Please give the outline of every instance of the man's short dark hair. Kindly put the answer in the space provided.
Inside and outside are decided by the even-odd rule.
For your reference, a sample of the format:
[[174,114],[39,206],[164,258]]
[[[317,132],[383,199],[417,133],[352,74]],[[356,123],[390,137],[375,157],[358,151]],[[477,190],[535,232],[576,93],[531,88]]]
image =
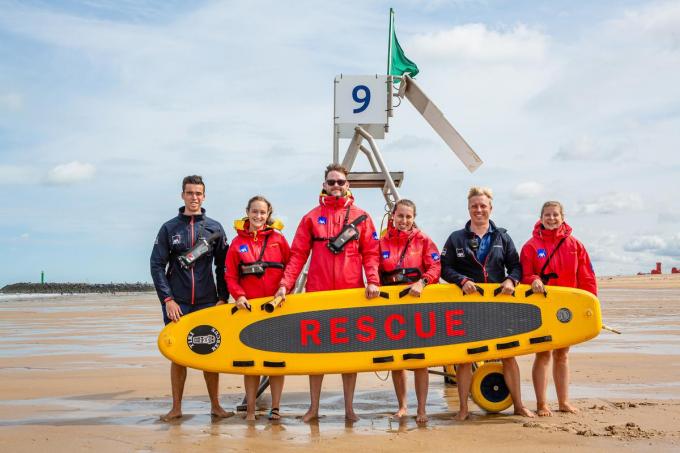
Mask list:
[[186,191],[185,190],[185,186],[188,184],[192,184],[201,185],[203,186],[204,193],[205,191],[205,185],[201,176],[197,175],[191,175],[184,177],[182,184],[182,192]]
[[335,163],[332,163],[327,166],[325,170],[324,179],[327,178],[329,172],[334,171],[340,172],[344,174],[346,178],[349,174],[349,170],[345,167],[339,164]]

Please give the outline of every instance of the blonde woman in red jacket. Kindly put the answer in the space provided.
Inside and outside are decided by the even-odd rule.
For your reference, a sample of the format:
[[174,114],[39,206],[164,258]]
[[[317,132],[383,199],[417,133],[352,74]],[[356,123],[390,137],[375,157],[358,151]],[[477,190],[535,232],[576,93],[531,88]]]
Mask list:
[[[249,299],[272,296],[276,293],[285,266],[289,259],[290,249],[285,237],[280,233],[282,226],[279,222],[272,220],[272,207],[268,200],[261,196],[255,196],[249,200],[246,210],[247,215],[245,219],[235,221],[236,236],[233,240],[226,255],[226,279],[229,292],[236,299],[236,306],[240,309],[250,309]],[[260,377],[244,375],[244,384],[247,402],[246,420],[255,420],[255,404]],[[284,376],[269,376],[272,399],[272,408],[269,414],[269,420],[280,420],[279,409],[284,380]]]
[[[545,285],[573,287],[597,294],[597,284],[590,258],[583,244],[571,235],[573,229],[565,222],[562,204],[556,201],[547,201],[542,207],[540,220],[535,224],[532,236],[522,248],[520,259],[523,271],[522,283],[531,284],[533,292],[545,292]],[[552,416],[547,399],[548,369],[552,355],[553,363],[553,377],[557,393],[559,411],[573,413],[578,411],[568,400],[568,392],[569,374],[568,357],[569,347],[537,353],[532,372],[533,383],[537,400],[537,415],[542,416]]]
[[[441,267],[439,252],[433,241],[415,226],[416,206],[411,200],[401,199],[395,205],[391,214],[391,220],[386,233],[380,240],[381,258],[379,268],[382,285],[410,284],[410,295],[420,297],[424,287],[429,283],[437,283],[440,277]],[[416,419],[417,423],[425,423],[428,419],[426,413],[426,404],[429,380],[427,367],[414,370],[416,395],[418,406]],[[393,416],[401,417],[407,414],[406,370],[394,370],[392,374],[393,382],[398,401],[399,409]]]

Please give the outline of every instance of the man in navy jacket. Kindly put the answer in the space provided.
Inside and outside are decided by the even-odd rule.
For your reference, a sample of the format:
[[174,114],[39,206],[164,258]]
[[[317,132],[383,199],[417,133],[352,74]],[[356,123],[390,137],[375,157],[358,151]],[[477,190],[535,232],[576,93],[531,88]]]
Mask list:
[[[181,198],[185,201],[177,216],[163,224],[156,238],[150,260],[151,273],[158,296],[162,306],[164,323],[177,322],[183,315],[226,302],[229,297],[225,280],[225,259],[228,246],[226,236],[220,223],[205,216],[205,210],[201,207],[205,197],[205,186],[200,176],[194,175],[183,178]],[[171,367],[171,381],[173,404],[171,410],[160,418],[165,421],[182,417],[181,403],[187,371],[185,367],[172,362]],[[218,417],[228,417],[234,414],[224,410],[218,401],[219,374],[212,372],[203,372],[211,404],[211,415]],[[196,260],[191,267],[183,267],[177,258],[190,249],[199,241],[216,237],[211,243],[211,250]],[[215,274],[211,271],[214,262]]]
[[[516,286],[522,278],[522,274],[519,256],[512,240],[505,229],[499,228],[490,220],[493,196],[490,188],[472,187],[468,194],[468,207],[470,218],[463,229],[455,231],[448,238],[441,254],[441,276],[446,282],[458,284],[466,295],[477,291],[475,283],[500,283],[502,294],[512,294]],[[533,417],[534,413],[522,405],[519,368],[515,358],[503,359],[504,378],[512,396],[515,414]],[[471,363],[458,364],[456,376],[460,403],[460,409],[456,419],[462,421],[468,417],[469,412],[467,404],[472,376]]]

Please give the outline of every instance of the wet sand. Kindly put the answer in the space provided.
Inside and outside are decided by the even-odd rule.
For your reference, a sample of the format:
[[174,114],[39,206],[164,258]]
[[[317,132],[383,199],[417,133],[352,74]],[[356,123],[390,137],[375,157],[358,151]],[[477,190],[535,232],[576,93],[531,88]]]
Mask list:
[[[499,451],[554,450],[603,451],[621,447],[638,451],[678,451],[680,444],[680,275],[627,277],[602,280],[601,298],[604,322],[625,332],[621,336],[606,332],[590,342],[571,348],[571,396],[580,414],[556,414],[551,418],[529,419],[505,413],[488,415],[474,406],[471,420],[461,423],[450,420],[458,408],[456,388],[444,385],[442,377],[431,375],[428,402],[429,424],[422,426],[415,425],[415,395],[409,391],[410,416],[397,421],[389,418],[396,404],[390,379],[371,373],[360,373],[354,405],[362,419],[350,426],[344,423],[340,376],[325,377],[320,422],[306,425],[295,417],[304,414],[308,403],[307,377],[288,376],[281,409],[283,418],[278,424],[267,421],[268,392],[260,400],[262,412],[256,422],[248,424],[240,416],[212,421],[201,373],[190,369],[185,392],[184,418],[167,424],[157,420],[170,406],[168,361],[157,352],[155,341],[161,327],[160,308],[154,295],[88,295],[0,299],[0,452],[96,450],[106,452],[131,451],[182,451],[199,447],[203,451],[239,451],[273,449],[307,451],[361,448],[372,451],[456,450]],[[221,375],[222,406],[232,411],[243,397],[241,376]],[[530,378],[532,357],[520,357],[523,396],[530,408],[536,404]]]

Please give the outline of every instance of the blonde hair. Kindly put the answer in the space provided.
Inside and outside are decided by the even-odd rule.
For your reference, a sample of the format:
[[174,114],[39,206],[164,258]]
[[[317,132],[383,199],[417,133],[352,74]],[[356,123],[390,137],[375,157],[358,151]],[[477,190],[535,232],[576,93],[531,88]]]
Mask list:
[[562,218],[564,218],[564,209],[562,204],[558,201],[546,201],[543,205],[541,209],[540,217],[542,217],[544,210],[548,207],[558,207]]
[[490,201],[491,203],[493,200],[493,193],[491,189],[487,187],[482,187],[474,186],[469,189],[467,198],[469,201],[472,197],[477,196],[485,195]]

